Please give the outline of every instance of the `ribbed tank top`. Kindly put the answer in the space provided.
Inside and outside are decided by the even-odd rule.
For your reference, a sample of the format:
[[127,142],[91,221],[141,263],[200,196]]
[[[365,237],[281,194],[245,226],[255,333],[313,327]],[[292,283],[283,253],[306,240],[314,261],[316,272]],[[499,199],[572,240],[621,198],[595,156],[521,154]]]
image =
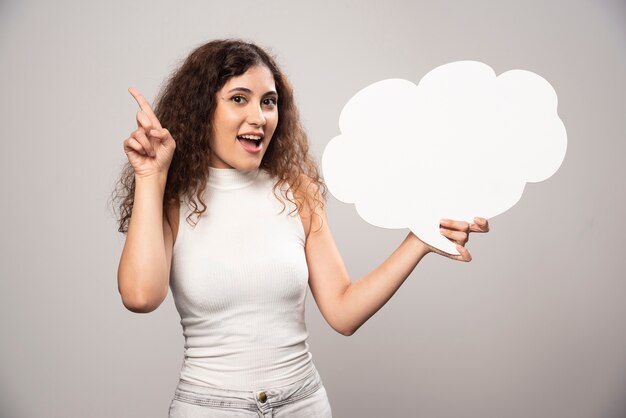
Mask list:
[[[178,232],[173,251],[170,278],[170,286],[180,318],[185,342],[184,358],[180,374],[181,380],[200,385],[237,390],[249,390],[287,385],[306,377],[314,368],[307,340],[308,335],[304,312],[308,281],[308,271],[304,249],[305,241],[304,229],[298,213],[288,214],[296,206],[285,198],[286,210],[273,194],[274,180],[266,170],[239,171],[235,169],[220,169],[211,167],[203,200],[207,206],[194,229],[186,220],[190,206],[181,201]],[[286,186],[276,192],[293,198]]]

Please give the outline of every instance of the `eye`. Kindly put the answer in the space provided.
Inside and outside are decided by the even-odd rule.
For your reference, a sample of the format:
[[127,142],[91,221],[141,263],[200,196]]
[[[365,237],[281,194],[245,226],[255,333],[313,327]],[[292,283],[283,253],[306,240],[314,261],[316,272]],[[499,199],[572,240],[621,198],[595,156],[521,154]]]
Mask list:
[[277,105],[277,98],[272,97],[270,98],[266,98],[263,100],[263,104],[268,106],[273,107]]
[[231,100],[238,104],[241,104],[245,102],[246,100],[247,99],[243,96],[239,95],[234,95],[236,96],[231,97]]

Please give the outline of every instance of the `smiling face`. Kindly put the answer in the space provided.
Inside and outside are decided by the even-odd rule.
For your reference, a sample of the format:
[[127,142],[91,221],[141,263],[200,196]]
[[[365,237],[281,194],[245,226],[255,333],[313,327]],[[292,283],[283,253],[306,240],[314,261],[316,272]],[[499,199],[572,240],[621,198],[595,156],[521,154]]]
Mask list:
[[[258,168],[270,142],[278,122],[277,94],[273,75],[265,65],[257,65],[249,68],[244,74],[230,78],[216,95],[216,107],[213,118],[213,134],[210,140],[211,152],[209,166],[216,168],[233,168],[243,171],[248,171]],[[259,142],[254,140],[260,138]]]

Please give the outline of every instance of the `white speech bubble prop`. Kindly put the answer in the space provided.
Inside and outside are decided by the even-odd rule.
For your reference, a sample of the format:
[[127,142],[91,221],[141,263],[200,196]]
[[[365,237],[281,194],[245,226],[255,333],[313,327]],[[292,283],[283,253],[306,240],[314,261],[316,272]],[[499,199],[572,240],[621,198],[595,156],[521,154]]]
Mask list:
[[526,183],[543,181],[555,173],[564,159],[567,143],[566,130],[557,113],[557,96],[551,85],[536,73],[523,70],[511,70],[497,76],[490,66],[477,61],[460,61],[439,66],[425,75],[417,85],[404,79],[390,79],[377,82],[361,90],[344,106],[339,119],[340,134],[327,144],[322,157],[324,178],[330,192],[341,202],[354,203],[359,216],[374,226],[393,229],[408,228],[423,241],[449,254],[459,254],[454,244],[439,233],[439,220],[443,218],[472,222],[475,216],[491,218],[506,211],[519,201]]

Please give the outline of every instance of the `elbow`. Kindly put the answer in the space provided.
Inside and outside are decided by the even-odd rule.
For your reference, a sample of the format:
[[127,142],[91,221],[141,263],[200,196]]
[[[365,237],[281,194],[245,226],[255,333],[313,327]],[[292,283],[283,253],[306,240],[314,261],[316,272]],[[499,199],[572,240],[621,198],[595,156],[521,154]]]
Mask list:
[[344,336],[350,336],[354,334],[358,328],[350,327],[343,325],[341,326],[333,326],[333,329],[340,334]]
[[122,302],[125,308],[130,311],[134,313],[149,313],[155,310],[159,305],[150,304],[145,302],[140,299],[134,299],[126,298],[122,297]]
[[350,321],[345,312],[340,309],[336,309],[330,316],[326,318],[328,323],[335,331],[344,336],[350,336],[354,334],[360,326],[355,324]]
[[125,308],[134,313],[149,313],[157,309],[160,305],[162,301],[150,301],[144,297],[135,295],[131,295],[125,294],[120,292],[122,298],[122,302]]
[[134,313],[149,313],[155,310],[158,306],[154,306],[146,304],[138,303],[128,303],[124,301],[123,302],[125,308]]
[[128,280],[128,276],[124,276],[118,275],[118,288],[122,301],[123,306],[130,311],[136,313],[149,313],[157,309],[167,296],[168,288],[155,288],[152,286],[149,288],[138,286],[134,283],[142,281],[136,280]]
[[347,336],[352,336],[356,331],[357,330],[349,329],[346,329],[342,330],[335,330],[339,333],[344,336],[349,337]]
[[118,268],[117,277],[118,291],[121,297],[123,306],[128,310],[135,313],[149,313],[157,309],[166,297],[169,289],[169,276],[166,274],[160,274],[160,271],[156,270],[137,269],[127,264],[121,262]]

